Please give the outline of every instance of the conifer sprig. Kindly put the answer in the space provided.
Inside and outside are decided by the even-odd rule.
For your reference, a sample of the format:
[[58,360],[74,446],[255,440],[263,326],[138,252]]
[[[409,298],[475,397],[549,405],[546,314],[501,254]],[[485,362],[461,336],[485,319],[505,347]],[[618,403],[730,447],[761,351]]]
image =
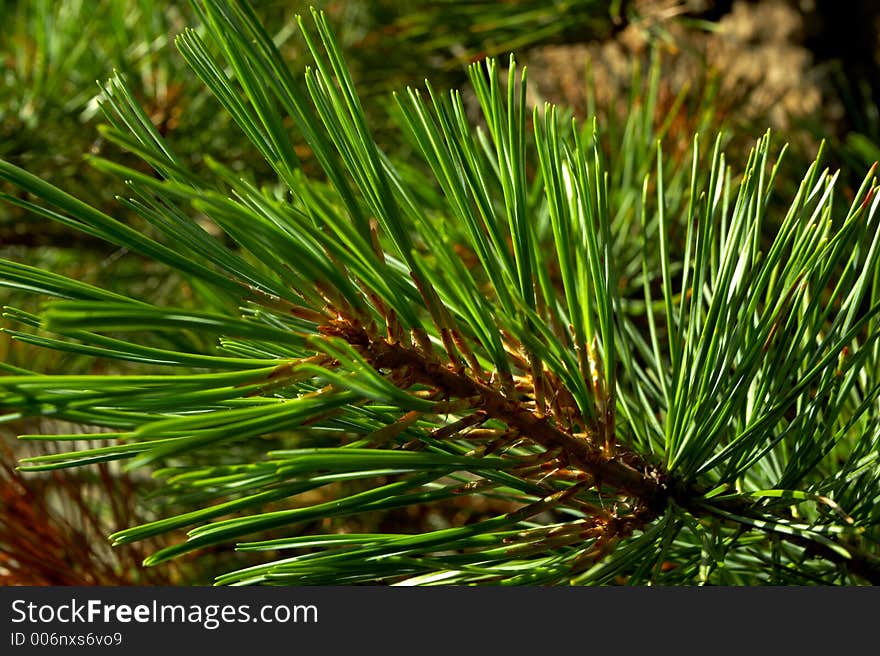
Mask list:
[[[128,193],[119,203],[155,228],[150,237],[9,163],[0,162],[0,177],[29,195],[4,197],[40,215],[155,259],[181,272],[202,304],[199,310],[159,307],[17,263],[0,263],[0,284],[58,298],[38,316],[8,308],[13,337],[40,346],[137,363],[145,372],[119,376],[50,376],[17,369],[0,378],[5,421],[38,414],[113,430],[74,437],[97,446],[25,459],[23,468],[41,470],[120,460],[129,467],[156,466],[165,497],[194,509],[119,531],[111,539],[119,545],[186,528],[188,538],[149,556],[148,565],[217,545],[278,554],[263,564],[222,575],[219,584],[437,583],[823,583],[880,581],[876,496],[880,493],[877,314],[880,310],[877,186],[873,168],[845,208],[835,192],[836,177],[815,161],[782,211],[773,183],[783,170],[764,135],[738,176],[725,160],[720,138],[708,153],[695,138],[690,157],[668,157],[659,139],[671,122],[656,112],[656,75],[622,127],[605,136],[596,120],[580,125],[551,106],[527,111],[524,81],[511,57],[506,84],[494,59],[468,69],[481,115],[475,128],[459,93],[407,90],[395,98],[418,163],[400,164],[378,146],[325,17],[313,11],[314,28],[299,25],[315,63],[300,82],[290,73],[246,2],[207,0],[195,4],[205,32],[187,31],[177,41],[184,56],[278,176],[261,184],[208,157],[209,173],[191,171],[140,110],[120,75],[102,87],[111,134],[151,165],[154,176],[99,159],[94,165],[127,179]],[[406,507],[448,508],[469,499],[492,507],[468,523],[422,531],[337,533],[315,529]],[[290,148],[292,125],[309,145],[320,175]],[[210,221],[234,249],[203,228]],[[73,436],[22,436],[65,441]]]

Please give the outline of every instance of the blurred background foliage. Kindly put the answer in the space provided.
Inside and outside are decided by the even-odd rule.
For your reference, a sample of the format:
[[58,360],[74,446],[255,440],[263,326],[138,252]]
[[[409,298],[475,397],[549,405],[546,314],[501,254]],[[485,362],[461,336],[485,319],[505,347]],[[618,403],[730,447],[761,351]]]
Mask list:
[[[769,127],[792,146],[788,169],[802,172],[824,139],[829,164],[841,167],[845,195],[880,156],[880,43],[880,6],[871,0],[852,0],[844,7],[830,0],[480,0],[366,0],[297,2],[268,0],[253,4],[295,73],[300,74],[305,52],[292,19],[311,4],[326,11],[343,47],[377,137],[390,156],[405,162],[412,146],[400,137],[389,93],[429,79],[438,90],[462,86],[467,62],[512,51],[529,67],[529,102],[557,102],[579,117],[597,115],[609,133],[623,130],[634,111],[645,114],[653,137],[663,137],[666,154],[686,163],[693,133],[726,131],[728,153],[743,153]],[[272,183],[272,172],[173,47],[174,36],[196,22],[188,3],[145,0],[0,0],[0,156],[148,233],[152,228],[115,202],[114,195],[122,192],[118,180],[89,165],[89,156],[100,156],[151,173],[142,161],[121,149],[112,132],[103,130],[98,84],[118,70],[128,81],[151,120],[192,168],[200,171],[205,152],[259,182]],[[216,564],[209,556],[173,567],[145,570],[137,565],[144,555],[133,547],[94,549],[109,532],[149,520],[151,506],[142,502],[150,481],[134,480],[110,467],[23,477],[11,465],[22,452],[13,435],[41,430],[23,420],[2,424],[0,482],[0,584],[143,584],[209,581]],[[0,205],[0,257],[67,274],[87,282],[162,304],[184,306],[201,302],[189,283],[159,265],[5,204]],[[33,348],[0,333],[0,356],[8,365],[64,373],[107,371],[105,363],[81,356]],[[469,506],[399,518],[402,524],[432,527],[445,522],[461,523],[492,509]],[[0,304],[34,309],[34,296],[4,289]],[[351,530],[389,530],[362,516]],[[628,202],[626,181],[618,181],[619,202]],[[308,168],[310,153],[301,143],[294,146]],[[634,174],[630,191],[638,197],[642,177]]]

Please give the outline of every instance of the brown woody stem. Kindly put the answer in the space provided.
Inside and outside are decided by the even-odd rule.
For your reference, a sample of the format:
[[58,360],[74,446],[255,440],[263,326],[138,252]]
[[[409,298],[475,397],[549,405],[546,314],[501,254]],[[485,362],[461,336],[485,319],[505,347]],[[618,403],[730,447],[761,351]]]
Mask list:
[[338,322],[324,329],[324,333],[340,336],[357,348],[375,369],[406,370],[410,380],[439,389],[450,398],[474,398],[474,407],[505,423],[533,441],[549,449],[560,448],[571,462],[594,477],[596,481],[639,499],[650,508],[658,510],[664,506],[668,493],[664,484],[664,478],[657,469],[642,463],[632,454],[628,454],[626,463],[621,457],[608,457],[598,448],[586,440],[575,437],[559,429],[546,417],[536,415],[517,401],[488,386],[427,358],[417,350],[379,339],[372,340],[365,329],[343,322]]

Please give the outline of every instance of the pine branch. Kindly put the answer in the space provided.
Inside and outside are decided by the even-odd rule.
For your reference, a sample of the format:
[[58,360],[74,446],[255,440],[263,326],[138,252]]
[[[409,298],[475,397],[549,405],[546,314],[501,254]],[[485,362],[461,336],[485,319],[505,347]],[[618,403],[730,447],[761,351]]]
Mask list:
[[[396,97],[402,131],[412,142],[412,157],[401,163],[378,145],[325,16],[314,12],[315,34],[299,23],[315,65],[297,82],[246,2],[212,0],[195,4],[205,31],[181,34],[178,48],[274,172],[263,186],[210,159],[210,177],[193,172],[138,107],[122,76],[104,85],[104,105],[117,137],[152,166],[155,176],[97,159],[99,170],[126,178],[130,195],[120,205],[155,228],[151,237],[17,167],[0,161],[0,177],[28,194],[12,200],[30,212],[164,263],[191,281],[196,309],[161,307],[22,264],[0,262],[0,284],[62,299],[35,313],[8,307],[15,340],[81,355],[136,363],[148,372],[113,376],[48,376],[8,366],[0,390],[7,416],[50,415],[113,431],[23,438],[99,444],[26,459],[23,468],[38,471],[108,462],[157,467],[166,498],[192,509],[114,533],[114,544],[127,544],[190,526],[187,538],[146,558],[153,565],[195,550],[233,544],[244,551],[293,551],[295,555],[223,574],[219,583],[730,583],[876,581],[880,524],[873,506],[880,486],[880,344],[880,202],[873,168],[847,204],[838,202],[837,177],[813,162],[791,198],[773,190],[782,159],[773,162],[769,134],[758,141],[739,177],[725,161],[720,137],[706,154],[695,137],[689,157],[668,154],[658,139],[673,119],[657,107],[659,69],[654,69],[622,125],[580,127],[553,107],[527,112],[524,78],[511,58],[506,83],[493,59],[468,69],[483,126],[474,128],[461,94],[409,91]],[[445,516],[464,506],[474,512],[448,526],[381,532],[364,518],[431,507]],[[323,173],[307,173],[291,145],[293,126],[312,151]],[[324,534],[336,522],[343,522],[352,535]]]
[[[423,355],[416,350],[369,335],[365,329],[346,320],[340,320],[320,329],[323,333],[342,338],[355,347],[377,371],[390,370],[389,379],[402,376],[410,383],[420,383],[436,389],[445,399],[467,399],[467,405],[489,418],[498,419],[521,434],[549,449],[559,449],[563,462],[571,463],[590,476],[590,484],[598,490],[607,485],[626,495],[637,498],[643,510],[636,512],[637,520],[627,519],[622,527],[608,528],[608,534],[627,535],[656,518],[670,500],[698,517],[717,513],[734,522],[738,516],[748,517],[751,513],[750,505],[738,500],[716,501],[710,507],[703,499],[705,491],[671,479],[665,472],[644,462],[636,453],[621,453],[611,456],[605,455],[588,441],[568,434],[554,426],[546,417],[538,415],[495,390]],[[854,544],[835,549],[832,545],[816,543],[797,534],[783,537],[805,548],[809,553],[847,566],[852,573],[874,584],[880,584],[880,558],[864,551]]]

